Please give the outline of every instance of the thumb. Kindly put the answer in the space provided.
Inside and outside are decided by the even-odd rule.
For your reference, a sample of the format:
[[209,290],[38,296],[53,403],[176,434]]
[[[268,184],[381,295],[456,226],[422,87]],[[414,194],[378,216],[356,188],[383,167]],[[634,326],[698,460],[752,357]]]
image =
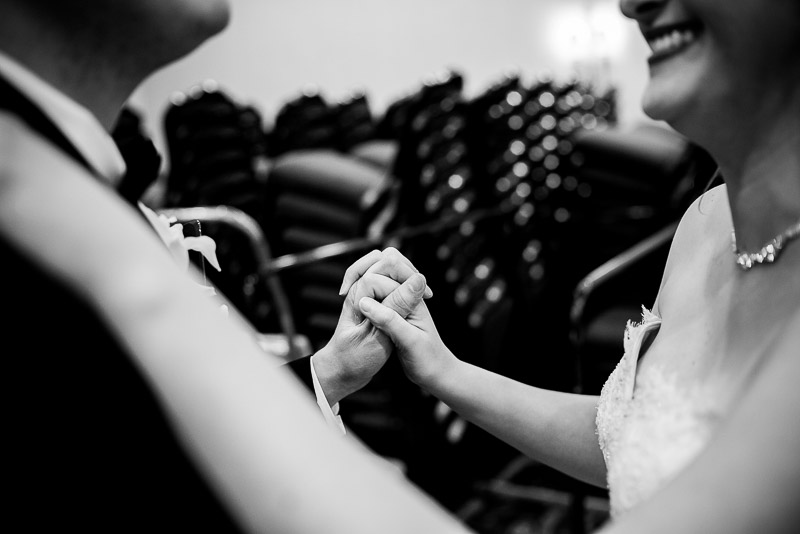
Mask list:
[[390,337],[396,345],[401,340],[410,335],[409,329],[414,328],[408,323],[395,311],[369,297],[363,297],[359,302],[359,307],[364,316],[376,327]]
[[396,312],[401,318],[405,318],[421,303],[427,287],[425,277],[419,273],[415,273],[396,289],[389,294],[382,302],[383,305]]

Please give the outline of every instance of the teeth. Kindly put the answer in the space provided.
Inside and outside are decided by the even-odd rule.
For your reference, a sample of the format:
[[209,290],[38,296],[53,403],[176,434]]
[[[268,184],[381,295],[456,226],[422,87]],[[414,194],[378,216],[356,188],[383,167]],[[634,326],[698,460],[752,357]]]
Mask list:
[[684,31],[674,30],[673,31],[649,42],[650,47],[655,54],[662,54],[669,53],[677,49],[690,43],[696,39],[695,34],[689,30]]

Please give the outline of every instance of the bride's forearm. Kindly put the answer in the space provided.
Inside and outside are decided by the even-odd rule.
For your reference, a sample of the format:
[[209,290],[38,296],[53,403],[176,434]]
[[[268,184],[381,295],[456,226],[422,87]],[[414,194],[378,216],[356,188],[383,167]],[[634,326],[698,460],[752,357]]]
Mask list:
[[420,385],[464,418],[513,446],[528,456],[581,480],[604,487],[606,483],[605,464],[595,432],[597,397],[567,393],[536,388],[456,359],[452,357],[438,374]]

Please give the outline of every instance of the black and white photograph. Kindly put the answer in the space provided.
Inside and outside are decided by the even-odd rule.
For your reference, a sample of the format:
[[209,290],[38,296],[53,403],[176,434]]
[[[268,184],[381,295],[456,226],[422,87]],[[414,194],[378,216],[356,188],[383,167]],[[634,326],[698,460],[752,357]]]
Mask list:
[[0,272],[7,288],[2,324],[7,398],[4,476],[8,532],[291,534],[793,534],[800,532],[800,94],[800,0],[0,0]]

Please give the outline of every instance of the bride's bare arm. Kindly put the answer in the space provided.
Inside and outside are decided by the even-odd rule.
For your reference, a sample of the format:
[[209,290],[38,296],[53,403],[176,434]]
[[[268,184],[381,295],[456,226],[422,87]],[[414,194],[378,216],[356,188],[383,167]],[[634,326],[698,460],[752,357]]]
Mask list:
[[536,388],[453,358],[450,364],[437,380],[428,382],[427,389],[464,418],[476,424],[531,457],[576,478],[601,487],[606,487],[606,468],[595,430],[595,421],[598,397],[580,395]]
[[400,316],[371,299],[361,299],[362,311],[377,326],[392,338],[407,376],[414,382],[438,398],[463,417],[517,448],[527,455],[579,479],[604,487],[606,480],[605,464],[595,431],[597,397],[572,394],[535,388],[458,360],[441,341],[424,301],[404,321]]

